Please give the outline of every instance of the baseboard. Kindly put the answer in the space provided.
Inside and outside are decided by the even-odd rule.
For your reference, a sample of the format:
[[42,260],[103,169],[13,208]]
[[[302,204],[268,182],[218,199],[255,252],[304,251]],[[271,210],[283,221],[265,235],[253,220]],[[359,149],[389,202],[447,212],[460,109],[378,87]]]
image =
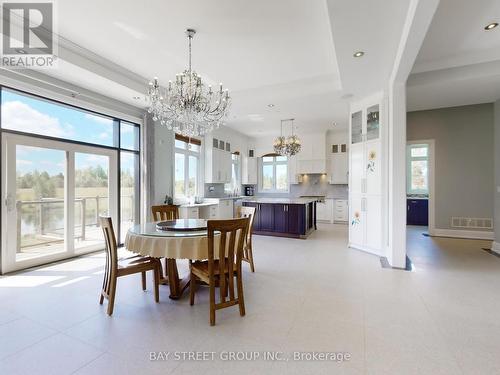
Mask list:
[[493,241],[491,247],[491,251],[496,252],[494,253],[500,254],[500,243],[498,242]]
[[494,232],[490,231],[478,231],[464,230],[442,229],[437,229],[437,228],[432,231],[432,236],[456,238],[473,239],[494,240]]

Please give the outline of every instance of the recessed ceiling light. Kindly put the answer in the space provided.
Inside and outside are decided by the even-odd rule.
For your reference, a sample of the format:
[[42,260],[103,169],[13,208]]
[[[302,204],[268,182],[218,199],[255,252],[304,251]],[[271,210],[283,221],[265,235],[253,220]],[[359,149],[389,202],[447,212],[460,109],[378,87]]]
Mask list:
[[500,24],[496,22],[492,22],[494,23],[491,23],[485,26],[484,29],[487,31],[491,30],[495,28]]
[[271,108],[275,106],[274,104],[268,104],[268,107]]
[[364,52],[362,51],[358,51],[354,53],[353,56],[354,57],[358,58],[363,56],[364,54]]

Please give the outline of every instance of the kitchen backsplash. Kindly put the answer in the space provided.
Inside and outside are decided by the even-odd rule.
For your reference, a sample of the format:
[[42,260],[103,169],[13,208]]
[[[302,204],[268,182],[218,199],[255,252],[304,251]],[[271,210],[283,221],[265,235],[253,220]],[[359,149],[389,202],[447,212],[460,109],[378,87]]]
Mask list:
[[[332,185],[328,183],[327,176],[319,175],[307,175],[303,176],[303,182],[297,185],[290,185],[290,193],[270,194],[255,192],[255,196],[284,197],[297,197],[307,195],[323,195],[327,197],[332,197],[342,199],[347,199],[348,195],[348,185]],[[209,198],[215,198],[225,196],[224,184],[210,183],[212,184],[205,184],[204,191],[204,197]]]
[[327,197],[343,198],[347,199],[348,195],[348,185],[332,185],[328,183],[328,177],[325,175],[314,174],[316,175],[303,175],[303,182],[299,184],[290,186],[290,196],[295,197],[310,195],[312,196],[317,195],[323,195]]

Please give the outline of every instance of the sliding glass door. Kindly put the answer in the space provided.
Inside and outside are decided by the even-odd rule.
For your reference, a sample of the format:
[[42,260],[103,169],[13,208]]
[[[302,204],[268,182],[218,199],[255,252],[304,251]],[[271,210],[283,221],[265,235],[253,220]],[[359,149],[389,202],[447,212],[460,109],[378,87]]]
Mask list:
[[5,204],[2,214],[2,272],[9,272],[103,248],[103,239],[98,219],[100,215],[111,215],[115,223],[117,219],[118,191],[118,151],[116,150],[32,137],[16,134],[2,133],[2,197]]

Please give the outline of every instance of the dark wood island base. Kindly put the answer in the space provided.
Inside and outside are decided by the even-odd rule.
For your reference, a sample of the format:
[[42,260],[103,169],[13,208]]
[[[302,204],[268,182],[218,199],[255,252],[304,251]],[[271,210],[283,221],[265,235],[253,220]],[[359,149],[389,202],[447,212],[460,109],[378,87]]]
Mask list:
[[253,230],[253,234],[260,235],[306,239],[316,228],[316,201],[311,199],[297,198],[299,199],[277,199],[259,198],[255,199],[243,200],[242,205],[256,208]]

